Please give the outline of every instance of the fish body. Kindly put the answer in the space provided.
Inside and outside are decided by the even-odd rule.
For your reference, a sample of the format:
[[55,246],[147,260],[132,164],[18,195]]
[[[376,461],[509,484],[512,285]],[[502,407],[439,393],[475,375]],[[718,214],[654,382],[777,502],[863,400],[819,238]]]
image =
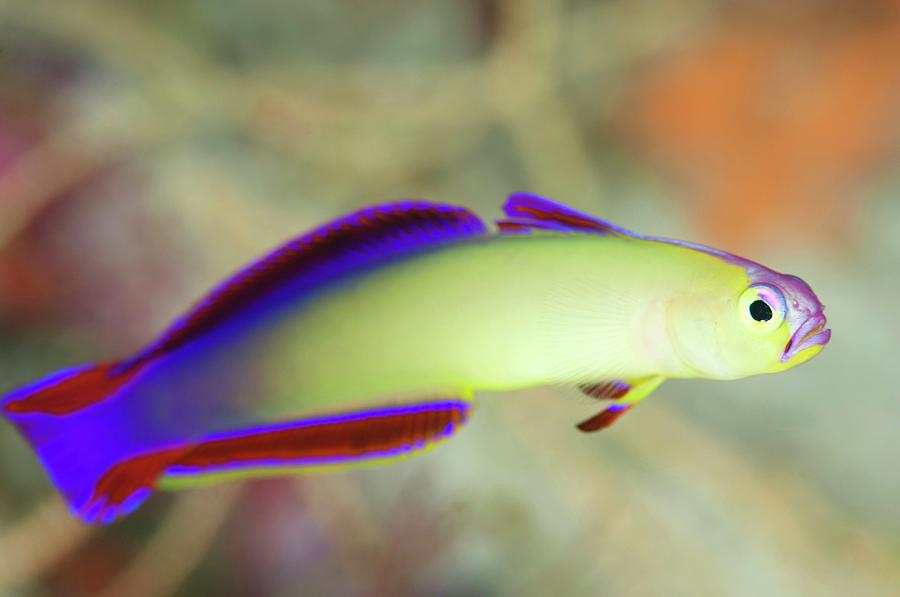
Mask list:
[[[268,394],[283,404],[296,406],[300,394],[306,403],[332,405],[336,395],[351,401],[378,395],[417,394],[430,391],[503,391],[551,383],[577,383],[620,375],[631,377],[663,372],[670,377],[692,376],[692,370],[665,348],[665,331],[645,324],[662,305],[647,298],[648,281],[662,286],[677,268],[698,267],[696,255],[688,251],[656,251],[661,262],[672,267],[665,275],[654,274],[655,265],[624,267],[621,260],[633,252],[626,241],[614,237],[600,243],[588,237],[543,236],[539,237],[492,236],[422,255],[362,278],[306,306],[274,331],[258,363],[271,371],[263,376],[270,384]],[[605,352],[617,354],[617,359],[597,358]],[[271,369],[288,366],[284,376]]]
[[586,431],[605,428],[668,378],[732,379],[783,370],[811,358],[830,338],[819,301],[803,281],[717,250],[678,241],[641,236],[533,195],[513,195],[495,234],[463,208],[416,202],[377,207],[350,215],[288,244],[225,282],[146,350],[121,362],[70,370],[9,394],[2,402],[3,411],[36,450],[75,512],[87,521],[108,522],[135,509],[154,488],[175,488],[231,477],[387,461],[426,448],[455,432],[470,417],[475,392],[512,390],[550,384],[578,385],[588,395],[611,402],[608,409],[579,426]]

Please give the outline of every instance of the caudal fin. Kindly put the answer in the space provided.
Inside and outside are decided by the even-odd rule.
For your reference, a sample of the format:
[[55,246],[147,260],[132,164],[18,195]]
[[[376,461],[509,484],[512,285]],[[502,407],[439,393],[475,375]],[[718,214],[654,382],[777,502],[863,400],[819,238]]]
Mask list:
[[108,522],[135,509],[149,492],[128,496],[114,509],[98,507],[95,493],[98,485],[110,468],[112,455],[103,444],[104,438],[113,431],[104,427],[102,418],[94,416],[90,408],[111,399],[136,374],[134,370],[117,375],[114,364],[84,366],[65,370],[12,392],[0,401],[0,410],[30,445],[44,465],[52,481],[68,502],[72,511],[87,522]]

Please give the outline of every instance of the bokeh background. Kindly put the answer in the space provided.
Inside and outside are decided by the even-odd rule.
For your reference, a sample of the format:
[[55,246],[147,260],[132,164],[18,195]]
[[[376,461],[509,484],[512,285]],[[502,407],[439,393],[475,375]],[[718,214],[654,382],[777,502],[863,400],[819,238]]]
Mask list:
[[818,358],[785,374],[733,382],[672,381],[608,432],[584,436],[572,427],[598,407],[569,388],[483,396],[478,415],[459,437],[425,456],[388,468],[337,475],[240,483],[155,498],[130,519],[108,528],[86,528],[70,518],[31,453],[7,425],[0,426],[0,595],[108,596],[221,595],[454,596],[458,595],[743,596],[891,596],[900,594],[900,307],[900,4],[884,0],[715,1],[703,0],[350,0],[278,2],[0,0],[0,386],[5,390],[62,367],[134,351],[215,282],[281,241],[360,205],[421,196],[466,205],[491,218],[511,190],[538,192],[639,231],[706,242],[805,277],[827,304],[834,340]]

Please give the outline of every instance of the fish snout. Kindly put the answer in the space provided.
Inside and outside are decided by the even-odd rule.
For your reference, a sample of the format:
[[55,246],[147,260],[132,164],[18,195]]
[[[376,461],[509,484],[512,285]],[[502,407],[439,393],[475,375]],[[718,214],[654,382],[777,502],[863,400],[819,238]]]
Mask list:
[[781,358],[782,362],[787,362],[801,352],[809,348],[820,346],[824,347],[829,342],[831,335],[831,330],[825,328],[826,323],[826,319],[823,313],[819,312],[806,319],[796,330],[788,342]]

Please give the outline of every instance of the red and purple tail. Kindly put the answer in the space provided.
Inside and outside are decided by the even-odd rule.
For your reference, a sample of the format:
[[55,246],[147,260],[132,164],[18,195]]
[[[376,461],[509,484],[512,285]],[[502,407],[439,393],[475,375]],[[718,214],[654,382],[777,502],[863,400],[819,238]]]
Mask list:
[[[121,373],[111,364],[85,366],[65,370],[12,392],[0,401],[0,409],[40,458],[52,480],[77,515],[87,521],[96,521],[89,507],[97,484],[115,456],[111,441],[121,430],[108,429],[103,416],[97,415],[98,406],[111,400],[137,374],[137,369]],[[139,501],[132,500],[107,516],[117,516],[137,507]]]

